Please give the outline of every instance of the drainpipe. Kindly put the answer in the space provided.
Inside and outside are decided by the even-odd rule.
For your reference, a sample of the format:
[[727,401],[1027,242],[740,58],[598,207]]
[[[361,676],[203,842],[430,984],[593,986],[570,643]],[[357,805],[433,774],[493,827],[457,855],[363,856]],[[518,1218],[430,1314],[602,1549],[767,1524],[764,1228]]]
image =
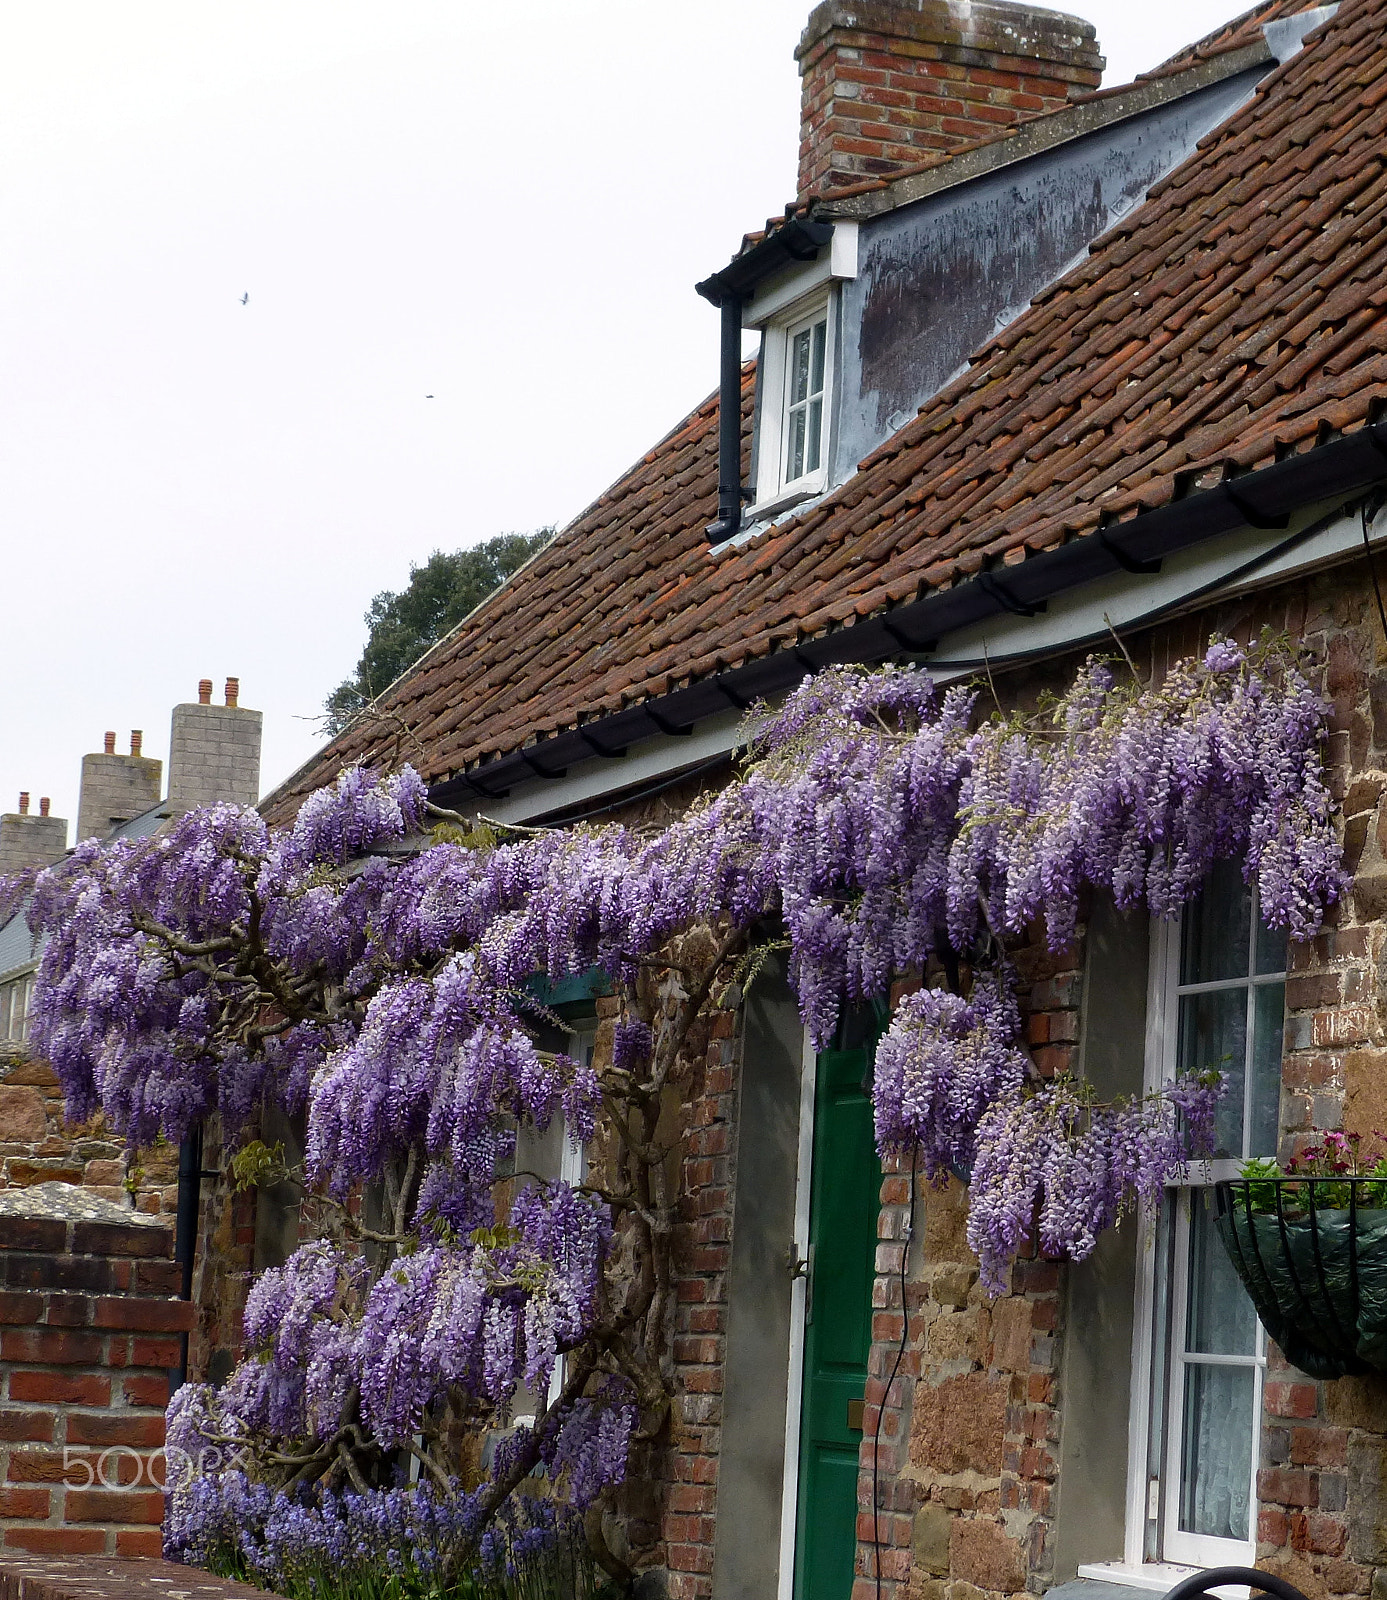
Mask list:
[[720,542],[734,536],[741,527],[743,495],[741,480],[741,348],[742,296],[730,291],[721,301],[721,348],[718,447],[718,520],[705,529],[709,542]]
[[[191,1300],[200,1197],[202,1154],[202,1130],[199,1122],[183,1139],[180,1146],[175,1242],[175,1259],[181,1270],[180,1296],[185,1300]],[[180,1365],[170,1373],[170,1392],[171,1396],[187,1379],[190,1334],[186,1331],[181,1334]]]

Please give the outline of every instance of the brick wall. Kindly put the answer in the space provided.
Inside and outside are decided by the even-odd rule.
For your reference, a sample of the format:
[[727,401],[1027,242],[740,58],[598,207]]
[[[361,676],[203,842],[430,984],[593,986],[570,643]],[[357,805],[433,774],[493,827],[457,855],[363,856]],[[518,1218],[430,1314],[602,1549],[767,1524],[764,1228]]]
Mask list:
[[976,0],[966,8],[935,0],[905,6],[878,0],[850,6],[827,0],[813,11],[796,52],[802,79],[801,138],[798,184],[799,197],[868,179],[886,177],[935,154],[996,135],[999,128],[1066,104],[1075,92],[1099,86],[1103,63],[1091,25],[1035,7]]
[[102,1555],[159,1555],[162,1511],[164,1419],[169,1371],[180,1359],[180,1332],[191,1326],[193,1306],[174,1297],[179,1278],[169,1229],[150,1223],[103,1223],[6,1215],[0,1228],[0,1551]]

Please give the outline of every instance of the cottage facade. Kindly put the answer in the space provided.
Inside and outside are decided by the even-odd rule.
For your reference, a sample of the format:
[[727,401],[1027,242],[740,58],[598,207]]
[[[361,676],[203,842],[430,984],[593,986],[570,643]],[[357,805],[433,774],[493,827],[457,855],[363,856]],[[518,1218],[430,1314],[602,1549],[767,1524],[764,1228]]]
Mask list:
[[[1387,640],[1374,570],[1387,472],[1387,243],[1387,3],[1357,0],[1315,10],[1273,0],[1128,88],[1095,92],[1101,60],[1085,24],[1020,6],[843,6],[816,9],[798,51],[806,95],[797,201],[699,285],[723,321],[721,395],[698,408],[264,806],[278,822],[344,765],[409,750],[442,805],[516,824],[662,815],[727,776],[746,706],[833,662],[917,661],[948,682],[986,671],[1003,706],[1024,706],[1118,636],[1138,672],[1155,676],[1218,629],[1249,638],[1268,625],[1300,641],[1334,707],[1328,754],[1355,891],[1310,945],[1275,940],[1237,876],[1216,878],[1177,927],[1092,905],[1070,951],[1020,950],[1030,1045],[1043,1073],[1076,1072],[1106,1091],[1140,1091],[1182,1067],[1221,1062],[1235,1087],[1220,1116],[1221,1158],[1172,1191],[1160,1214],[1117,1230],[1084,1264],[1020,1260],[1005,1296],[987,1299],[963,1237],[967,1193],[876,1162],[862,1081],[878,1022],[869,1010],[849,1020],[833,1052],[811,1053],[787,988],[771,972],[703,1053],[686,1099],[681,1274],[672,1346],[678,1397],[668,1436],[619,1506],[620,1535],[650,1590],[684,1600],[978,1600],[1062,1589],[1067,1600],[1135,1600],[1191,1568],[1255,1560],[1318,1595],[1378,1595],[1387,1585],[1387,1380],[1311,1381],[1269,1346],[1212,1235],[1205,1195],[1238,1157],[1284,1151],[1314,1129],[1387,1127],[1387,930]],[[610,1003],[578,986],[554,1000],[608,1049]],[[205,1313],[207,1364],[236,1342],[231,1286]],[[759,360],[740,363],[742,328],[761,330]]]

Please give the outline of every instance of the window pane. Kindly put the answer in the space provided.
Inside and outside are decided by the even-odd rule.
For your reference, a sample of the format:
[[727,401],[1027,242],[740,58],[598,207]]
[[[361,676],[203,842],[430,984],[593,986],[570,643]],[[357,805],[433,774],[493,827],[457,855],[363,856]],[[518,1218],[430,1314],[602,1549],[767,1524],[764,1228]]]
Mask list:
[[1247,976],[1249,968],[1251,895],[1235,862],[1225,861],[1215,864],[1198,899],[1185,910],[1180,983],[1192,984]]
[[1268,927],[1259,916],[1256,946],[1256,964],[1255,969],[1258,974],[1278,973],[1286,971],[1287,961],[1286,953],[1287,941],[1284,930],[1274,930]]
[[1242,1289],[1228,1255],[1215,1231],[1210,1194],[1196,1190],[1190,1197],[1190,1247],[1186,1342],[1189,1353],[1256,1356],[1257,1321],[1250,1298]]
[[822,422],[822,399],[814,398],[807,407],[808,417],[807,462],[805,470],[811,472],[818,470],[820,465]]
[[801,403],[808,397],[809,389],[811,350],[811,331],[807,329],[793,335],[791,356],[790,395],[791,404]]
[[1282,1067],[1284,1012],[1284,984],[1267,984],[1255,989],[1252,1065],[1253,1077],[1248,1136],[1247,1155],[1275,1156],[1279,1132],[1279,1101]]
[[815,324],[813,331],[813,351],[810,393],[819,395],[824,387],[826,343],[826,321]]
[[1241,1540],[1248,1540],[1255,1390],[1259,1375],[1253,1367],[1207,1366],[1191,1363],[1186,1368],[1180,1507],[1180,1526],[1185,1532]]
[[1218,1109],[1216,1127],[1217,1150],[1220,1155],[1243,1155],[1243,1131],[1247,1006],[1247,987],[1182,996],[1180,1003],[1180,1071],[1215,1069],[1223,1073],[1226,1089]]
[[805,437],[806,414],[804,408],[792,412],[789,419],[788,468],[786,475],[787,481],[793,481],[804,475]]
[[7,985],[0,987],[0,1039],[10,1039],[10,1009],[13,986]]

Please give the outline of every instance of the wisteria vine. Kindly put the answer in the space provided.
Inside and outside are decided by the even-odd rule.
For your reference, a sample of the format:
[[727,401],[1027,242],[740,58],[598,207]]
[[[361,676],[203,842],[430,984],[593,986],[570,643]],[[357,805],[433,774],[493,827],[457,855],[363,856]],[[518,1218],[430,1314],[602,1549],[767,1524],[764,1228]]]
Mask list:
[[[230,1144],[251,1137],[270,1102],[307,1119],[303,1185],[335,1218],[331,1231],[258,1279],[246,1306],[244,1358],[221,1390],[187,1386],[170,1409],[170,1448],[203,1464],[170,1492],[169,1551],[199,1560],[254,1501],[254,1539],[346,1539],[346,1529],[455,1508],[450,1560],[463,1559],[536,1472],[575,1513],[606,1504],[636,1445],[658,1434],[670,1396],[667,1332],[674,1294],[680,1099],[713,1011],[734,1005],[759,945],[784,935],[802,1016],[817,1048],[831,1043],[844,1005],[885,994],[896,976],[923,974],[928,985],[902,1002],[876,1054],[875,1109],[882,1153],[919,1146],[926,1172],[969,1175],[971,1241],[994,1293],[1025,1240],[1078,1259],[1125,1206],[1152,1194],[1209,1131],[1218,1086],[1206,1075],[1129,1106],[1097,1106],[1078,1083],[1042,1081],[1024,1048],[1005,953],[1037,926],[1054,950],[1070,944],[1088,890],[1171,917],[1221,858],[1240,859],[1269,923],[1305,939],[1346,885],[1319,753],[1327,711],[1284,644],[1217,641],[1151,686],[1091,659],[1066,694],[1027,717],[981,717],[975,688],[940,688],[919,669],[827,670],[760,719],[741,772],[725,787],[660,829],[605,826],[518,832],[435,811],[411,769],[381,779],[357,768],[309,799],[288,831],[231,805],[191,812],[154,839],[78,847],[64,864],[0,888],[45,939],[31,1037],[57,1070],[73,1115],[102,1110],[134,1146],[181,1137],[216,1112]],[[620,1013],[595,1065],[571,1057],[535,986],[600,973]],[[516,1170],[520,1137],[553,1126],[591,1152],[582,1184]],[[617,1579],[631,1575],[589,1516],[599,1561]],[[471,1443],[490,1436],[484,1471]]]

